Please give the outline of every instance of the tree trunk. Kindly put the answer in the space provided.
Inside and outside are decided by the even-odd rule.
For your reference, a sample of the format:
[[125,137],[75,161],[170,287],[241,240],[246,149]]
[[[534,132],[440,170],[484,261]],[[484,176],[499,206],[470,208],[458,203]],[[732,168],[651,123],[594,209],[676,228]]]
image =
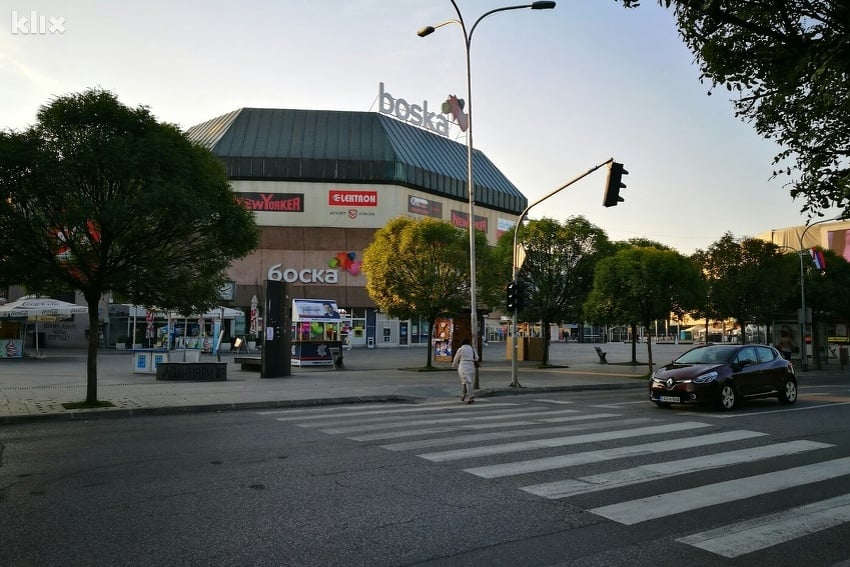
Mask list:
[[429,369],[433,368],[432,364],[433,350],[434,324],[435,324],[436,317],[430,314],[428,318],[429,331],[428,336],[431,344],[426,345],[426,363],[425,368]]
[[631,364],[637,364],[636,354],[637,334],[637,324],[630,324],[632,338],[631,345],[631,357],[632,355]]
[[87,379],[86,404],[94,404],[98,402],[97,391],[97,359],[99,343],[99,321],[98,306],[100,295],[93,297],[84,295],[88,307],[89,335],[87,349]]
[[549,322],[545,320],[541,322],[542,326],[544,344],[543,347],[542,366],[548,366],[549,360],[549,356],[550,334]]
[[648,334],[647,339],[647,345],[648,365],[648,369],[650,376],[653,371],[653,361],[651,341],[651,338]]

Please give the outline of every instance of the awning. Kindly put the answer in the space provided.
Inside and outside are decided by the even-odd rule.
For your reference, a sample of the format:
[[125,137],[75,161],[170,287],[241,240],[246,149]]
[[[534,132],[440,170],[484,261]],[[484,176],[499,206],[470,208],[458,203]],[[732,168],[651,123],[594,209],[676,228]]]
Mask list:
[[25,296],[17,300],[0,306],[0,318],[17,319],[23,319],[33,321],[53,321],[70,317],[74,315],[88,313],[88,306],[78,305],[51,298],[34,296]]

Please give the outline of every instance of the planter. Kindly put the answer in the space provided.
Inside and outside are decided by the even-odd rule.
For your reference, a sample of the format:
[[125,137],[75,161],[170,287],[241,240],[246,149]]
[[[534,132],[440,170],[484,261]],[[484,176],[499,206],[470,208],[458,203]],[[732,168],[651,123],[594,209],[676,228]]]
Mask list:
[[231,350],[232,344],[228,342],[226,343],[221,343],[218,347],[218,351],[221,352],[230,352]]
[[247,341],[247,347],[249,351],[252,351],[256,350],[256,341]]
[[120,342],[116,342],[115,345],[115,350],[126,350],[126,344],[122,341]]

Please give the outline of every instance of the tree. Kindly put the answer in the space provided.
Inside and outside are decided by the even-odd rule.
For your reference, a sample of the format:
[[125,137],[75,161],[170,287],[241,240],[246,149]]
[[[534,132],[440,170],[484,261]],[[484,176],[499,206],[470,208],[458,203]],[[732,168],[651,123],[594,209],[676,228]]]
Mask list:
[[0,272],[35,293],[79,290],[89,307],[89,330],[86,403],[97,404],[98,302],[109,291],[135,303],[186,312],[215,306],[230,262],[248,253],[257,245],[258,233],[252,214],[237,202],[220,162],[206,149],[190,142],[174,125],[159,123],[146,107],[130,108],[120,103],[114,94],[93,88],[85,92],[59,97],[39,109],[36,124],[23,132],[0,132],[0,222],[8,247],[0,258]]
[[[821,250],[825,258],[825,269],[820,270],[815,267],[807,251],[803,251],[803,257],[805,280],[806,308],[811,310],[812,352],[816,368],[821,370],[822,356],[822,351],[820,347],[827,345],[828,341],[821,333],[824,324],[833,323],[837,320],[846,322],[850,313],[850,290],[847,285],[850,274],[850,264],[841,256],[829,250]],[[800,307],[799,302],[796,307]]]
[[[580,216],[570,218],[563,224],[548,218],[531,221],[520,228],[518,242],[522,243],[526,254],[519,275],[529,289],[529,300],[522,314],[525,320],[541,322],[544,342],[542,365],[548,365],[550,335],[549,324],[581,320],[582,308],[592,281],[595,263],[602,256],[610,252],[610,243],[604,231]],[[514,233],[508,232],[501,237],[498,247],[511,249]]]
[[[707,281],[707,294],[710,299],[707,311],[715,314],[720,318],[734,318],[740,329],[742,342],[746,342],[746,327],[748,323],[764,319],[764,314],[775,312],[775,299],[772,294],[789,294],[793,286],[790,282],[788,266],[775,244],[760,239],[746,238],[738,241],[728,232],[709,247],[707,251],[698,251],[695,255],[702,263],[700,267]],[[771,282],[774,292],[766,293],[765,282]]]
[[[634,329],[638,323],[647,328],[657,319],[667,319],[672,312],[680,316],[693,307],[701,295],[701,281],[698,267],[687,258],[672,250],[665,250],[652,247],[636,246],[619,250],[615,255],[602,259],[596,266],[592,290],[585,305],[585,312],[589,320],[611,323],[628,322]],[[649,372],[652,372],[653,363],[651,341],[647,340],[647,349]]]
[[[403,319],[421,317],[427,320],[429,329],[433,329],[436,318],[442,315],[456,315],[469,301],[469,259],[468,232],[459,229],[446,222],[428,218],[417,220],[406,217],[397,217],[376,232],[371,243],[364,252],[362,269],[367,277],[366,291],[379,308],[391,316]],[[485,234],[476,232],[476,259],[483,260],[488,252]],[[431,348],[426,350],[426,368],[431,368]]]
[[[710,82],[712,86],[723,85],[737,96],[733,100],[736,116],[752,124],[760,135],[778,142],[783,148],[773,161],[780,166],[774,174],[788,176],[792,197],[805,196],[804,211],[815,213],[832,205],[850,209],[850,83],[847,79],[850,56],[850,5],[846,2],[815,0],[780,0],[772,2],[745,2],[733,0],[658,0],[660,5],[673,8],[681,36],[695,55],[701,69],[701,80]],[[626,7],[638,6],[638,0],[622,0]]]

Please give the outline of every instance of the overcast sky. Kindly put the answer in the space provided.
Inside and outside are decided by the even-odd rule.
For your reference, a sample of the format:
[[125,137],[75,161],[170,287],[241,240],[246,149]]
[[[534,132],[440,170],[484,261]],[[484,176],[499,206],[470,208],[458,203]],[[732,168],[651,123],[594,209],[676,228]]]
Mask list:
[[[601,206],[605,172],[603,168],[531,210],[530,218],[585,216],[616,241],[640,236],[660,241],[688,254],[707,247],[729,230],[738,237],[805,223],[801,201],[792,201],[782,179],[771,179],[772,159],[778,147],[735,118],[725,88],[709,96],[690,54],[678,36],[671,13],[648,0],[638,9],[627,10],[612,0],[561,0],[553,11],[516,10],[490,15],[476,28],[471,47],[475,147],[483,151],[527,197],[531,203],[612,156],[627,167],[625,202],[609,209]],[[415,31],[456,17],[450,0],[203,1],[136,2],[0,0],[0,129],[23,129],[34,122],[37,109],[54,96],[96,86],[113,91],[126,105],[146,105],[161,120],[187,127],[242,107],[257,107],[376,111],[379,82],[392,96],[437,109],[448,94],[466,97],[466,69],[461,27],[451,24],[422,39]],[[469,29],[483,12],[510,4],[488,0],[457,0]]]

